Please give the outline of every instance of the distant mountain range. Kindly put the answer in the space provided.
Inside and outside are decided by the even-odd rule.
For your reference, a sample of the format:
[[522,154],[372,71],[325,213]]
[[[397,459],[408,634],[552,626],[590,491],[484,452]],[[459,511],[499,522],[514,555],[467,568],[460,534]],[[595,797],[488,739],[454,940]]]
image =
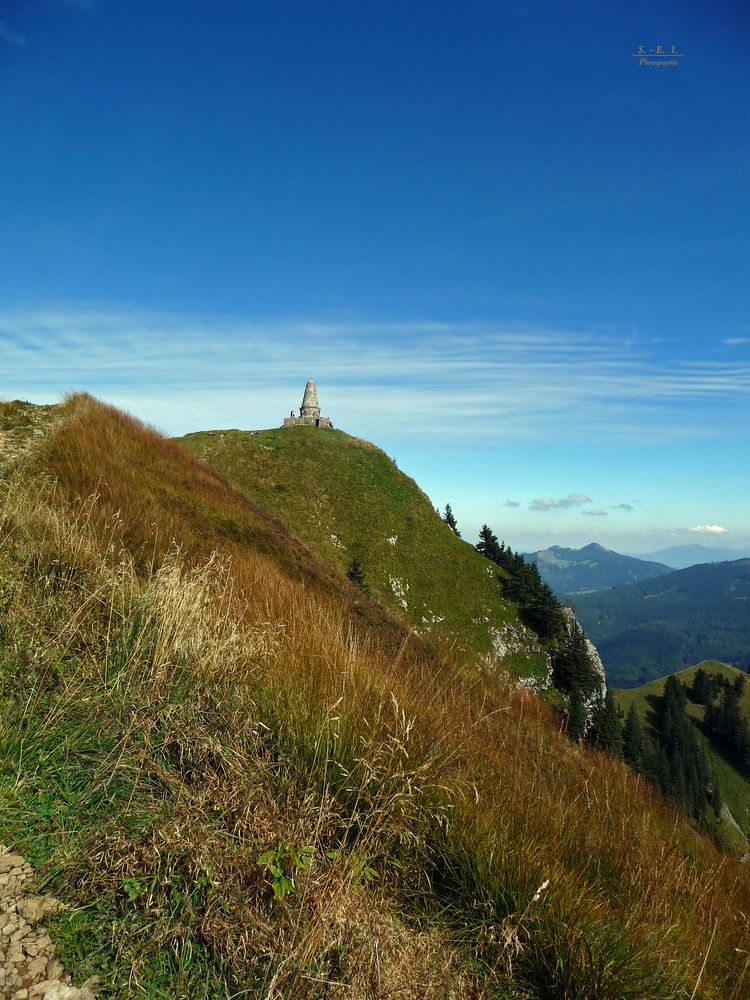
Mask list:
[[663,563],[673,569],[679,569],[703,563],[732,561],[737,559],[750,557],[750,548],[736,550],[717,546],[707,546],[697,543],[675,546],[654,552],[639,555],[638,558],[645,560],[652,560]]
[[573,549],[556,546],[523,555],[526,561],[537,565],[541,577],[552,589],[558,597],[564,598],[569,595],[606,589],[621,585],[639,583],[670,572],[671,566],[662,563],[624,555],[607,549],[596,543],[592,543],[580,549]]
[[599,651],[605,666],[608,681],[615,686],[630,687],[681,669],[704,659],[715,659],[746,669],[750,664],[750,558],[725,562],[700,564],[668,573],[644,582],[576,596],[574,600],[577,616]]

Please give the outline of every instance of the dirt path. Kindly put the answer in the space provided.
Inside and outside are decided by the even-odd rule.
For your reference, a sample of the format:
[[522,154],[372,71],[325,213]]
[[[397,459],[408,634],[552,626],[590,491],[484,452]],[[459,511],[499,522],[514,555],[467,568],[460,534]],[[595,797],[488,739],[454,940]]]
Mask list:
[[33,883],[33,870],[21,857],[0,844],[0,1000],[93,1000],[98,982],[95,977],[78,988],[74,987],[55,954],[54,946],[42,922],[43,918],[62,909],[62,905],[52,897],[28,895]]

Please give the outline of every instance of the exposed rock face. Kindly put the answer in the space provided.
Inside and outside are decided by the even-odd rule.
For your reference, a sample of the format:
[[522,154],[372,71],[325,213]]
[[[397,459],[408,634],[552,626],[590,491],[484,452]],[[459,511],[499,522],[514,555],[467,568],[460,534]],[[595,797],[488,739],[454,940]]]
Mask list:
[[79,988],[73,986],[61,963],[55,956],[55,948],[41,921],[44,917],[58,912],[63,906],[53,898],[27,895],[26,891],[33,880],[33,870],[21,856],[10,852],[0,843],[0,1000],[93,1000],[98,982],[95,977]]
[[501,627],[491,626],[489,632],[492,643],[494,657],[500,662],[509,654],[535,646],[535,638],[525,626],[515,626],[508,624]]
[[540,694],[548,690],[552,687],[552,663],[550,654],[546,652],[546,671],[544,675],[540,676],[529,676],[520,678],[517,682],[517,687],[527,690],[533,691]]
[[399,578],[391,577],[389,576],[389,585],[398,603],[404,610],[408,610],[408,604],[406,598],[406,592],[409,588],[409,584]]
[[[532,631],[522,624],[514,625],[506,624],[500,627],[491,625],[488,632],[492,642],[492,653],[482,658],[483,670],[494,671],[509,656],[522,651],[544,655],[547,669],[532,676],[522,677],[514,681],[517,687],[541,693],[553,687],[553,657],[556,651],[548,651]],[[578,642],[583,641],[593,680],[584,700],[590,718],[595,706],[605,698],[607,687],[603,663],[596,648],[588,638],[578,622],[571,608],[563,608],[564,626],[568,639],[572,641],[575,635]],[[564,647],[565,639],[555,645]]]
[[524,625],[516,625],[506,624],[500,627],[492,625],[489,629],[489,633],[492,644],[492,654],[486,658],[485,666],[489,667],[493,664],[501,665],[506,657],[520,651],[544,654],[546,661],[545,674],[519,678],[515,686],[540,693],[549,689],[552,684],[552,665],[550,655],[544,649],[533,632]]
[[565,618],[565,626],[569,636],[571,636],[575,628],[580,629],[584,637],[589,660],[593,671],[597,678],[597,683],[595,689],[586,701],[590,710],[596,702],[603,700],[607,691],[607,685],[604,667],[597,649],[587,636],[571,608],[564,606],[563,611]]
[[591,661],[600,679],[599,695],[602,699],[606,695],[607,687],[605,672],[601,658],[594,644],[586,636],[586,642]]

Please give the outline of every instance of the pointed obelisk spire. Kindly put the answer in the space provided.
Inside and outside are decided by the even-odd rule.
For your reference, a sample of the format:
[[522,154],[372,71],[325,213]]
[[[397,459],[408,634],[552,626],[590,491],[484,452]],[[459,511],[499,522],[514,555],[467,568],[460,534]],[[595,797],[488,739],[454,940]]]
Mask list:
[[320,418],[320,408],[318,400],[316,385],[313,380],[308,380],[306,384],[303,399],[300,410],[300,417],[307,417]]
[[329,417],[321,417],[317,390],[315,381],[308,380],[305,387],[302,403],[300,409],[299,416],[295,417],[293,411],[283,422],[283,427],[299,427],[332,428],[333,425]]

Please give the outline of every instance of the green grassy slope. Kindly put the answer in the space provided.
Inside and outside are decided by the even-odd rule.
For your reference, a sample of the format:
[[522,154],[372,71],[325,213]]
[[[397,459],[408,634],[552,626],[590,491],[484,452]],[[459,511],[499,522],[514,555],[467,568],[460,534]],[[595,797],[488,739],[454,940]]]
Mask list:
[[372,596],[423,635],[447,635],[474,652],[489,653],[493,651],[493,632],[500,630],[521,648],[505,652],[503,663],[520,676],[542,675],[546,661],[530,634],[520,625],[515,605],[502,599],[496,577],[500,571],[475,552],[472,545],[458,538],[437,515],[428,498],[379,448],[339,431],[299,427],[250,432],[235,430],[194,433],[178,440],[211,467],[217,470],[261,507],[277,517],[329,563],[345,573],[353,557],[361,559]]
[[[727,843],[740,853],[747,852],[750,835],[750,782],[732,763],[710,739],[705,739],[713,768],[718,778],[724,802],[731,816],[725,814],[721,833]],[[662,677],[636,688],[615,691],[617,705],[626,713],[633,706],[647,725],[651,726],[654,716],[654,701],[662,696],[666,677]],[[690,686],[697,670],[702,669],[708,673],[719,674],[733,680],[740,672],[735,667],[716,661],[704,661],[698,664],[675,673],[682,683]],[[685,712],[700,726],[704,717],[705,707],[688,701]],[[750,720],[750,685],[746,683],[741,702],[743,714]]]
[[697,565],[661,576],[649,581],[591,594],[576,595],[574,602],[577,616],[599,651],[611,682],[618,687],[634,686],[681,669],[700,660],[713,658],[745,668],[750,664],[750,558],[729,562]]

